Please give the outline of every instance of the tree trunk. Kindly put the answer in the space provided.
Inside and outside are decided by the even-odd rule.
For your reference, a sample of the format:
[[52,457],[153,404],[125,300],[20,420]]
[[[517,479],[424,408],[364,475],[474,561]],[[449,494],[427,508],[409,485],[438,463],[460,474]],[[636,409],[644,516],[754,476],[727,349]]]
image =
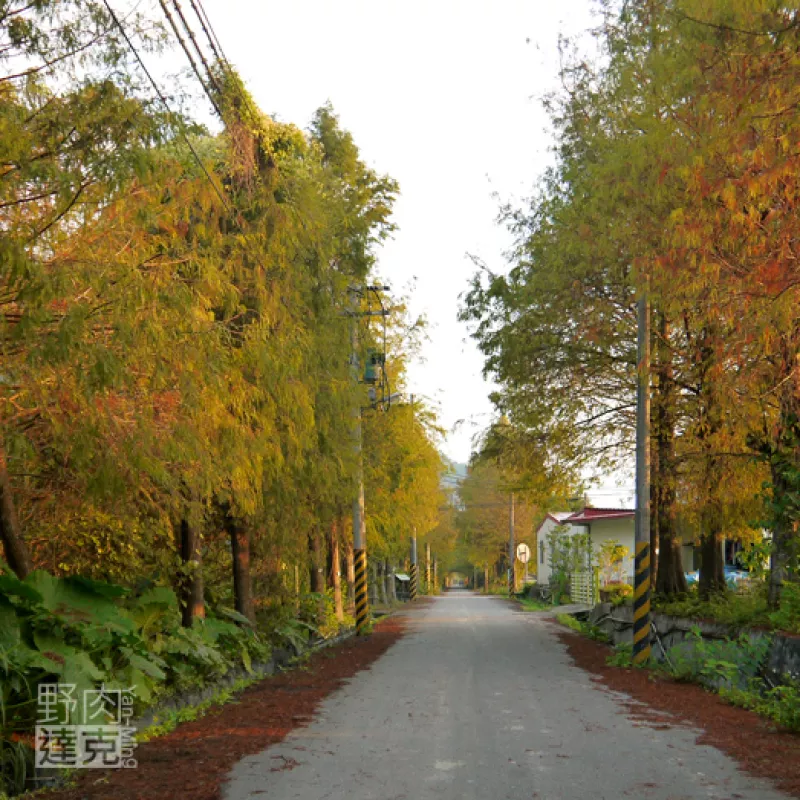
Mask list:
[[348,542],[345,549],[347,589],[347,612],[352,615],[355,613],[355,574],[354,555],[352,542]]
[[[777,610],[779,606],[783,585],[788,576],[788,566],[790,562],[792,530],[790,522],[783,514],[776,516],[773,523],[768,586],[768,605],[770,609]],[[790,488],[783,472],[775,463],[775,458],[771,466],[772,493],[776,497],[785,497]]]
[[191,628],[194,618],[205,618],[203,574],[202,567],[202,542],[195,529],[185,517],[181,520],[179,528],[181,560],[185,571],[181,581],[180,592],[182,603],[182,623],[183,627]]
[[484,570],[484,593],[487,594],[489,593],[489,566],[490,565],[486,564]]
[[324,553],[321,533],[318,526],[314,525],[308,535],[308,545],[310,560],[309,568],[310,586],[311,593],[324,594],[326,589],[324,562]]
[[797,340],[800,332],[795,331],[781,339],[780,397],[779,424],[776,438],[769,449],[769,456],[772,488],[772,537],[768,586],[768,607],[773,610],[778,610],[783,587],[789,575],[789,567],[793,559],[797,557],[797,525],[800,508],[798,501],[798,474],[800,466],[800,415],[798,405],[800,394],[800,377],[798,373],[798,361],[800,345]]
[[651,399],[651,435],[650,458],[650,525],[651,591],[658,591],[658,578],[660,547],[659,521],[662,479],[658,432],[662,423],[660,416],[660,406],[661,402],[659,381],[657,376],[658,370],[656,366],[653,377]]
[[234,585],[235,610],[254,622],[255,617],[252,599],[252,586],[250,556],[250,532],[248,526],[229,515],[226,518],[226,526],[231,542],[233,566],[233,585]]
[[698,587],[700,598],[707,599],[710,595],[726,590],[722,544],[724,538],[722,516],[722,465],[721,458],[716,451],[716,437],[723,425],[714,372],[719,369],[716,350],[719,334],[716,325],[709,325],[703,332],[699,343],[700,363],[700,410],[698,426],[698,437],[703,453],[702,493],[704,503],[701,518],[701,539],[700,550],[701,558]]
[[[669,324],[662,313],[659,320],[659,332],[656,353],[657,390],[653,399],[655,450],[658,477],[655,483],[655,514],[658,549],[658,560],[656,590],[660,593],[667,595],[687,592],[687,586],[681,556],[681,541],[677,529],[676,501],[677,467],[675,449],[675,405],[676,397],[672,359],[672,351],[669,345]],[[651,533],[651,565],[656,556]]]
[[394,574],[388,559],[384,561],[384,567],[383,571],[384,575],[385,593],[387,603],[391,604],[395,602],[396,599],[394,589]]
[[328,567],[329,587],[333,590],[334,609],[337,620],[342,621],[344,617],[341,583],[341,562],[339,536],[339,519],[334,519],[330,526],[328,556]]
[[4,448],[0,445],[0,537],[2,541],[6,561],[18,578],[23,579],[30,573],[32,566],[28,549],[22,537],[20,524],[18,518],[7,468]]
[[372,572],[375,588],[375,596],[378,605],[385,605],[386,600],[385,595],[385,584],[383,576],[383,562],[379,560],[373,563],[372,568]]

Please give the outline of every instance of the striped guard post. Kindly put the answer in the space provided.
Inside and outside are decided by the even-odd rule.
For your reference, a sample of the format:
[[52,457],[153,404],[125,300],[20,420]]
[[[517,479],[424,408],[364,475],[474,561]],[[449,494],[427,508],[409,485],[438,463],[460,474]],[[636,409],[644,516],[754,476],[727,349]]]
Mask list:
[[418,568],[416,564],[412,564],[410,570],[410,597],[411,601],[416,600],[418,591],[417,580],[417,572]]
[[356,631],[358,635],[364,635],[368,632],[367,628],[369,620],[368,592],[367,571],[367,555],[365,549],[355,549],[354,554],[355,578],[355,600],[356,622]]
[[646,663],[650,657],[650,547],[649,542],[637,542],[635,558],[634,613],[633,634],[633,663],[639,665]]

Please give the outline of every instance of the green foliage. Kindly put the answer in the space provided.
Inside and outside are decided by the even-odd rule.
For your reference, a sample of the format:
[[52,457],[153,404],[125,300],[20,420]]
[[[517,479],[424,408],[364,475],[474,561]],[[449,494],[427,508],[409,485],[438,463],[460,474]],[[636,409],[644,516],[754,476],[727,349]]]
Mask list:
[[558,525],[548,534],[548,556],[551,568],[550,583],[553,590],[553,603],[557,604],[565,602],[565,597],[571,573],[575,571],[590,568],[592,561],[592,546],[591,537],[587,534],[570,533],[568,526]]
[[607,657],[606,662],[609,666],[625,667],[629,667],[633,665],[633,645],[630,643],[620,643],[615,645],[613,653]]
[[602,629],[581,621],[569,614],[558,614],[556,617],[559,622],[574,631],[596,641],[603,642],[608,642],[608,637]]
[[612,605],[617,606],[624,604],[627,600],[633,596],[633,587],[626,583],[608,583],[602,588],[601,592],[608,597],[608,601],[612,603]]
[[748,571],[752,579],[757,581],[765,578],[768,572],[769,558],[771,548],[771,544],[768,538],[762,538],[758,540],[751,542],[739,553],[737,557],[742,566]]
[[702,637],[699,628],[694,627],[689,637],[679,644],[669,650],[669,659],[665,662],[668,673],[676,680],[702,682],[716,689],[724,688],[728,689],[743,688],[749,685],[757,676],[771,645],[771,639],[766,636],[751,639],[747,634],[743,634],[736,640],[710,640]]
[[[379,412],[351,376],[351,333],[359,343],[359,358],[383,342],[384,332],[368,315],[345,316],[346,308],[367,311],[367,299],[352,288],[377,282],[376,249],[392,232],[397,182],[367,165],[329,104],[317,111],[307,132],[262,113],[230,65],[212,64],[225,129],[219,135],[154,105],[102,1],[0,3],[0,207],[4,211],[0,241],[0,480],[4,481],[3,545],[22,549],[35,570],[23,581],[0,573],[0,653],[5,709],[15,710],[3,723],[2,763],[18,764],[15,726],[29,727],[31,694],[43,680],[135,687],[140,705],[266,658],[271,648],[335,635],[340,629],[331,596],[309,595],[309,564],[327,553],[309,554],[308,531],[342,543],[359,466],[353,447],[353,410],[362,407],[369,554],[399,562],[412,526],[444,552],[454,537],[439,524],[441,461],[435,415],[420,399]],[[423,320],[409,321],[405,302],[379,293],[387,314],[387,372],[393,392],[405,393],[405,370],[422,336]],[[253,609],[232,594],[230,537],[233,528],[250,547],[238,587],[250,585]],[[126,29],[141,45],[158,47],[155,21],[134,12],[123,19]],[[189,555],[183,550],[186,525],[199,543]],[[180,625],[185,604],[199,617],[190,628]],[[13,563],[21,577],[28,565]]]
[[[217,618],[196,621],[192,629],[181,628],[177,601],[171,589],[155,586],[137,597],[118,586],[75,577],[57,578],[37,570],[22,582],[8,574],[0,575],[0,751],[5,768],[0,774],[8,787],[20,790],[29,759],[30,732],[35,721],[37,688],[40,684],[57,682],[75,685],[77,694],[104,684],[107,688],[133,689],[140,708],[167,694],[209,682],[241,664],[250,671],[252,662],[267,660],[271,649],[252,628]],[[83,709],[79,703],[67,722],[80,723]]]
[[584,631],[584,627],[582,623],[570,614],[558,614],[556,617],[558,622],[575,631],[581,633]]
[[800,583],[784,583],[782,591],[780,608],[776,611],[769,614],[769,620],[776,629],[786,631],[792,633],[800,634]]
[[779,727],[795,733],[800,732],[800,684],[796,681],[789,681],[786,683],[765,691],[760,685],[754,685],[748,689],[721,689],[720,694],[726,701],[734,705],[749,709],[775,722]]
[[178,709],[170,709],[154,717],[152,724],[138,733],[136,737],[137,742],[145,742],[165,735],[171,732],[180,724],[198,719],[204,716],[215,707],[223,705],[233,700],[235,696],[259,680],[258,678],[243,678],[235,682],[231,686],[216,692],[210,697],[197,704],[184,706]]
[[521,608],[525,611],[543,611],[548,610],[552,607],[550,603],[545,603],[539,600],[529,597],[524,596],[517,598]]
[[687,595],[677,599],[654,596],[653,601],[654,609],[664,614],[686,618],[712,621],[740,628],[753,627],[762,627],[771,628],[776,627],[768,614],[766,598],[762,589],[746,594],[739,594],[729,591],[713,595],[707,600],[702,600],[694,590]]
[[604,540],[595,555],[597,564],[600,569],[602,581],[605,589],[610,584],[618,584],[622,582],[623,578],[624,560],[630,553],[629,549],[616,540]]

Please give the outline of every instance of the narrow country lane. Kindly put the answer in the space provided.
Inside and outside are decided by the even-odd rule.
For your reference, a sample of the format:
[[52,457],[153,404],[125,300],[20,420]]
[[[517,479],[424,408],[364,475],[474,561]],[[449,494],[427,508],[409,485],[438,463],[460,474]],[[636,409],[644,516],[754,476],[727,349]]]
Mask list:
[[515,612],[505,601],[465,593],[451,593],[412,613],[409,633],[377,662],[324,702],[312,723],[261,754],[243,759],[232,772],[224,794],[226,800],[340,800],[425,800],[429,798],[491,800],[617,800],[628,797],[655,800],[713,799],[776,800],[786,797],[762,781],[740,773],[734,761],[715,749],[695,744],[695,733],[680,727],[661,729],[633,724],[616,697],[592,683],[588,674],[573,665],[544,615]]

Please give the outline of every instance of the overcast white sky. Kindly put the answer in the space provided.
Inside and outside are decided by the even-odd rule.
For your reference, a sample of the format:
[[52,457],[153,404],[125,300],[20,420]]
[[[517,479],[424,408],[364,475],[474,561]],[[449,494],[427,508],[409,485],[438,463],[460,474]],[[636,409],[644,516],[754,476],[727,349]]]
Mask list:
[[474,268],[466,253],[477,255],[494,268],[502,269],[510,239],[495,222],[500,201],[523,201],[551,159],[547,117],[541,108],[540,97],[557,86],[559,34],[576,35],[593,25],[592,0],[492,0],[384,0],[314,0],[276,3],[250,0],[205,0],[206,9],[229,58],[236,64],[262,109],[281,119],[306,127],[314,111],[329,99],[370,165],[400,181],[401,195],[396,207],[397,234],[380,253],[380,275],[400,294],[415,280],[411,312],[428,317],[430,340],[424,348],[424,359],[412,365],[409,389],[437,404],[443,425],[451,431],[443,448],[456,461],[468,460],[472,436],[491,420],[490,388],[481,375],[483,360],[457,317],[460,297]]

